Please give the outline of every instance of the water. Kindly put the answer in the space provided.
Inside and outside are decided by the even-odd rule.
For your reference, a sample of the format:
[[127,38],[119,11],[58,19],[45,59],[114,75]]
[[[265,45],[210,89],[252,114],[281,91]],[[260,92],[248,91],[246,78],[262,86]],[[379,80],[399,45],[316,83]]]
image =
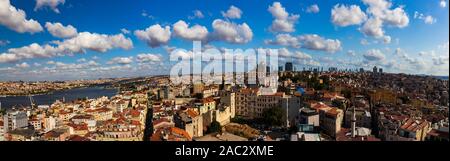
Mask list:
[[[88,87],[86,88],[78,88],[59,91],[56,91],[50,94],[38,95],[33,96],[34,102],[38,105],[50,105],[57,100],[62,100],[64,96],[66,103],[80,98],[96,98],[104,96],[111,97],[117,94],[117,89],[112,89],[101,87]],[[7,97],[0,97],[1,107],[2,109],[6,109],[10,108],[14,106],[20,107],[20,105],[26,106],[30,106],[30,101],[28,96],[9,96]]]

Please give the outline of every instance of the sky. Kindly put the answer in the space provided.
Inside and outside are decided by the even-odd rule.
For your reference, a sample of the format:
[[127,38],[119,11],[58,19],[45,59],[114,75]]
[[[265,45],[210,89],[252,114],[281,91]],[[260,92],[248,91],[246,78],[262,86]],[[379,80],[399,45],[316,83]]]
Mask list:
[[[167,74],[176,62],[168,60],[170,55],[182,57],[190,54],[193,47],[193,41],[201,41],[203,48],[230,49],[276,49],[283,58],[280,65],[286,61],[292,61],[297,69],[313,67],[333,67],[353,69],[364,68],[369,71],[374,65],[383,68],[385,72],[449,76],[449,17],[448,0],[296,0],[265,1],[259,0],[229,0],[225,1],[213,0],[135,0],[131,1],[121,0],[98,1],[85,0],[0,0],[0,81],[73,80],[118,77],[128,77]],[[171,52],[175,49],[186,49],[179,52]]]

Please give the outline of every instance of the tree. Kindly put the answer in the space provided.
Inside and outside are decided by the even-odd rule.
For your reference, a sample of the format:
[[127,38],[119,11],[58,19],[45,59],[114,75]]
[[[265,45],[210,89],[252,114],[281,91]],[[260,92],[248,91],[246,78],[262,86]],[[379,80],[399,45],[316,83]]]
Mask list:
[[219,122],[215,121],[213,121],[210,125],[207,130],[207,133],[211,133],[220,132],[222,131],[222,128]]
[[350,89],[344,89],[340,92],[344,95],[345,98],[350,99],[351,99],[352,95],[352,93]]
[[282,118],[283,116],[283,112],[282,108],[278,107],[274,107],[265,110],[262,115],[263,115],[263,120],[266,125],[277,126],[281,126],[283,122]]

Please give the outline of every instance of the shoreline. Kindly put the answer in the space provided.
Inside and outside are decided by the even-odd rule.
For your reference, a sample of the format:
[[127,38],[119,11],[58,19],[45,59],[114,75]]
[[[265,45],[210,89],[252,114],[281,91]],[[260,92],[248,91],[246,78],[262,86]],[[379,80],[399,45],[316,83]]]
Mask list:
[[46,92],[38,92],[30,94],[23,94],[7,95],[0,95],[0,98],[13,97],[17,97],[30,96],[46,95],[51,94],[55,92],[64,91],[75,89],[80,89],[92,87],[101,87],[105,89],[114,89],[114,87],[106,87],[103,85],[90,85],[88,86],[83,86],[77,87],[65,88],[57,90],[53,90]]
[[[56,100],[61,99],[65,96],[67,100],[71,101],[75,99],[81,99],[86,97],[93,98],[97,98],[102,96],[106,96],[111,97],[118,94],[118,90],[114,88],[106,88],[103,86],[88,86],[84,87],[74,88],[69,89],[59,90],[55,92],[45,94],[33,95],[33,98],[36,103],[40,105],[48,105],[54,103]],[[2,104],[2,108],[6,108],[7,109],[11,108],[15,106],[19,107],[21,106],[26,106],[30,104],[28,99],[28,95],[24,95],[20,96],[14,96],[0,97],[0,100]],[[95,92],[90,92],[86,93],[86,90],[93,91]],[[82,93],[80,96],[80,92]]]

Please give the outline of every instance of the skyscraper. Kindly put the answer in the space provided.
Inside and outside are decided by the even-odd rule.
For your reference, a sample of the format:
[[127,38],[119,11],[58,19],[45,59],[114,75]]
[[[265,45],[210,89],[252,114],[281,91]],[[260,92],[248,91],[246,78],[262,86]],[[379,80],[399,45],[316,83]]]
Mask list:
[[378,71],[378,68],[375,66],[374,65],[373,72],[375,75]]
[[292,62],[286,62],[285,67],[285,71],[293,71],[293,66]]

